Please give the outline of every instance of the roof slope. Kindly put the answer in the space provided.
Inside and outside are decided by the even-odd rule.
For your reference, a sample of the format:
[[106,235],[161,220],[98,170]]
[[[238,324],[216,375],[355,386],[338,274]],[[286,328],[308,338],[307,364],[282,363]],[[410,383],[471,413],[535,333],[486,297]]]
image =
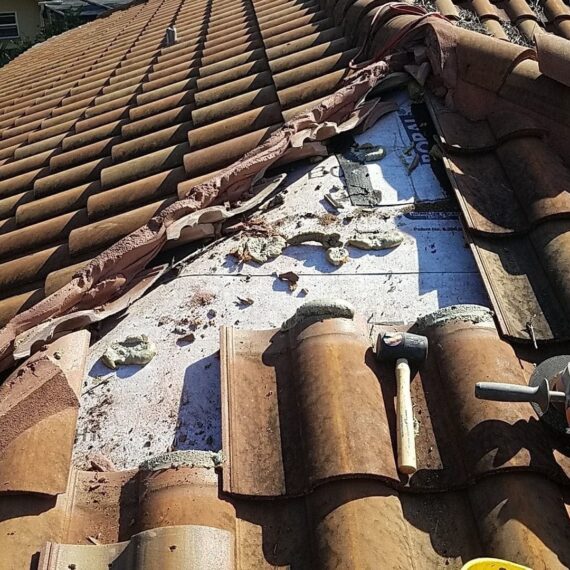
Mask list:
[[[0,325],[67,283],[73,273],[105,248],[146,223],[157,212],[254,147],[299,110],[337,89],[354,52],[351,45],[364,43],[372,17],[384,2],[369,0],[354,3],[295,0],[199,0],[148,0],[38,45],[0,71]],[[478,15],[490,34],[507,39],[503,25],[510,20],[529,39],[545,30],[569,37],[570,9],[560,0],[545,0],[531,6],[523,0],[496,3],[436,1],[435,6],[455,22],[466,8]],[[165,46],[166,27],[175,25],[179,39],[175,45]],[[486,42],[475,42],[475,49],[484,59]],[[555,64],[563,76],[567,54]],[[559,56],[566,48],[558,46],[553,56]]]
[[[215,1],[151,0],[55,38],[29,51],[0,71],[1,138],[0,145],[0,292],[0,324],[4,324],[11,315],[57,289],[65,280],[57,271],[80,264],[148,221],[156,212],[181,196],[191,183],[227,165],[251,149],[296,112],[300,106],[330,93],[338,84],[353,53],[339,30],[315,2],[281,1]],[[164,48],[165,29],[175,24],[179,42]]]

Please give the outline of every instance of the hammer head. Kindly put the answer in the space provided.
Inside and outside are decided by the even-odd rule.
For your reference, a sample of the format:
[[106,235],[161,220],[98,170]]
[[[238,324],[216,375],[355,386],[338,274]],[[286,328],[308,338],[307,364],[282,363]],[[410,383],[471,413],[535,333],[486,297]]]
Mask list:
[[381,334],[378,337],[376,349],[376,356],[379,361],[396,361],[397,359],[404,358],[417,365],[421,364],[427,357],[428,351],[428,338],[423,336],[409,333],[394,333],[390,332]]

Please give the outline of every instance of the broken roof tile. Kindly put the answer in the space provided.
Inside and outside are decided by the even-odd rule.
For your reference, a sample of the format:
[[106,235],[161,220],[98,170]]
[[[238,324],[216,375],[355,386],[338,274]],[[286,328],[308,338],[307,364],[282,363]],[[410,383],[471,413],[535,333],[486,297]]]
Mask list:
[[33,355],[9,376],[0,388],[0,493],[33,493],[52,496],[64,493],[67,486],[79,404],[79,399],[90,336],[89,332],[84,330],[67,335],[55,341],[44,350]]

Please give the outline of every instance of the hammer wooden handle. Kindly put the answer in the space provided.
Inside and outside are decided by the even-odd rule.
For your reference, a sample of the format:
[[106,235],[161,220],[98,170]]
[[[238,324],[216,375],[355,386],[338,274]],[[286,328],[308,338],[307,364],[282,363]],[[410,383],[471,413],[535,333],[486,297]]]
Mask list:
[[417,470],[414,421],[411,396],[410,369],[407,359],[397,359],[396,364],[397,404],[397,437],[398,459],[398,468],[400,472],[407,475],[411,475]]

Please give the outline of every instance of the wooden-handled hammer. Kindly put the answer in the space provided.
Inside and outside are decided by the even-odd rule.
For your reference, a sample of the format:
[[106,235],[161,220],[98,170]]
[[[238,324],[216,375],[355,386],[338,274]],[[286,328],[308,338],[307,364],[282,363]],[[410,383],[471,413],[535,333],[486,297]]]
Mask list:
[[376,348],[376,358],[381,361],[396,361],[395,369],[397,388],[397,404],[396,408],[397,424],[398,469],[402,474],[411,475],[417,470],[414,423],[411,395],[411,378],[409,361],[413,361],[417,365],[421,364],[427,357],[428,351],[428,341],[426,337],[409,333],[386,333],[379,335]]

